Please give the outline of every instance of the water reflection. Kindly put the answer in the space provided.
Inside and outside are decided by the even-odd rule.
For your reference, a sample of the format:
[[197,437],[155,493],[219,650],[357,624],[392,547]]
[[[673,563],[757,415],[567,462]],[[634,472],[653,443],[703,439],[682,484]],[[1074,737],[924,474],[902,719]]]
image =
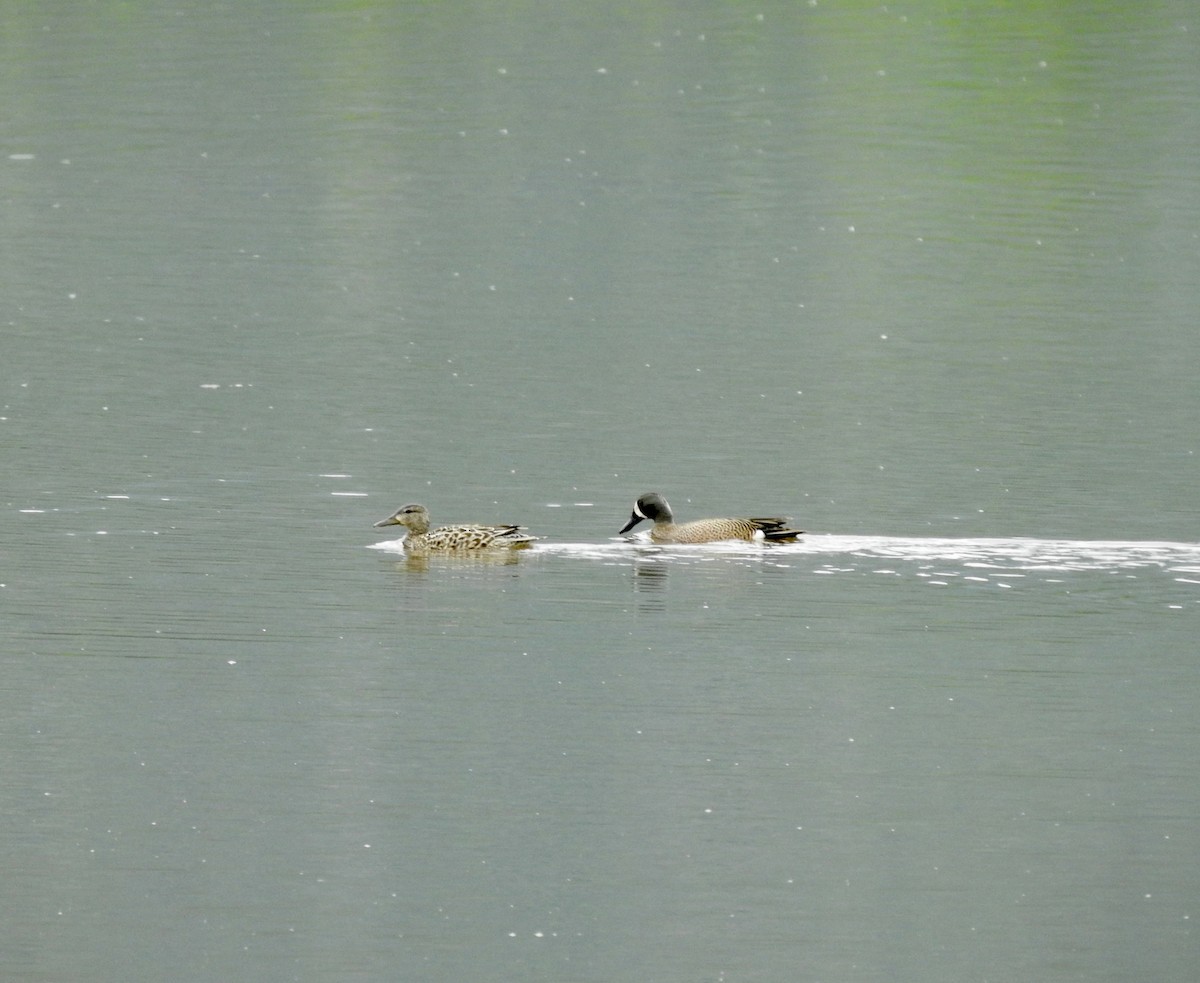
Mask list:
[[640,590],[661,591],[667,586],[666,582],[669,571],[669,564],[659,557],[637,556],[634,561],[635,584]]
[[528,551],[522,550],[504,549],[502,550],[467,550],[450,553],[409,553],[399,550],[403,555],[391,565],[393,570],[411,573],[427,573],[431,568],[468,570],[501,567],[514,567],[519,563],[521,554]]
[[662,612],[666,607],[666,596],[670,566],[663,558],[648,551],[639,551],[633,562],[633,586],[638,595],[638,606],[640,610]]

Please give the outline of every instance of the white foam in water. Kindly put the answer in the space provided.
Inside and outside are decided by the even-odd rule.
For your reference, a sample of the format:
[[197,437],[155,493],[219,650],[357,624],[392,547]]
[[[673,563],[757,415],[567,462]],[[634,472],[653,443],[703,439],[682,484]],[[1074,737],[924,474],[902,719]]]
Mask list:
[[[804,556],[854,557],[964,566],[998,575],[1021,576],[1017,571],[1117,570],[1155,567],[1181,573],[1200,573],[1200,544],[1144,541],[1090,541],[1026,539],[959,539],[808,535],[798,543],[762,545],[735,541],[689,546],[655,546],[646,538],[595,543],[537,542],[534,551],[579,556],[583,558],[613,558],[651,552],[663,556],[700,558],[727,555],[741,557],[752,556],[776,562],[793,562]],[[928,571],[930,576],[958,576],[956,572],[940,568]]]
[[967,566],[991,570],[1095,570],[1150,567],[1172,568],[1179,564],[1194,563],[1200,558],[1200,544],[1141,541],[1100,541],[1044,540],[1024,538],[1004,539],[908,539],[884,537],[829,537],[811,537],[796,547],[782,547],[805,552],[832,552],[923,561],[951,561]]

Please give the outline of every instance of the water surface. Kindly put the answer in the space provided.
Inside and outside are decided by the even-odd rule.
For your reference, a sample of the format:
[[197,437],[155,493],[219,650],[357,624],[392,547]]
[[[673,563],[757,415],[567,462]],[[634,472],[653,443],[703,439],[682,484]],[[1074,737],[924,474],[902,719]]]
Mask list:
[[[0,163],[3,487],[0,616],[4,980],[946,980],[1190,980],[1194,973],[1198,790],[1196,325],[1200,230],[1197,16],[1182,4],[855,7],[847,4],[481,6],[308,2],[237,6],[22,7],[6,20],[6,127]],[[790,513],[810,534],[795,546],[659,548],[614,539],[637,495],[664,492],[680,517]],[[410,558],[370,525],[406,501],[424,501],[437,521],[521,521],[542,538],[533,549],[500,558]]]

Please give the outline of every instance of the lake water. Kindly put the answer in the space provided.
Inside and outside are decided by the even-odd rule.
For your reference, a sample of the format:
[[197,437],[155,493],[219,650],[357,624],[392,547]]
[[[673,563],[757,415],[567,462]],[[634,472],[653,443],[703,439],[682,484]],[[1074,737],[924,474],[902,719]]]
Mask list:
[[[1190,5],[849,3],[440,5],[267,1],[242,5],[28,5],[5,15],[0,431],[5,465],[0,611],[3,857],[0,977],[16,983],[125,980],[976,981],[1191,981],[1200,916],[1199,530],[1200,11]],[[811,532],[797,545],[657,548],[615,539],[637,495],[661,490],[681,517],[786,513]],[[409,558],[375,522],[406,501],[424,502],[436,521],[520,521],[542,538],[533,549],[497,558]]]

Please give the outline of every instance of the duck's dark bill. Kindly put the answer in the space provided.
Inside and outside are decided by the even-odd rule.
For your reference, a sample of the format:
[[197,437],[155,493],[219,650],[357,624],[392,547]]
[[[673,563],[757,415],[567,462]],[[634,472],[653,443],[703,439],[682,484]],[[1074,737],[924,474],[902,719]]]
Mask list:
[[632,515],[628,523],[620,530],[618,534],[621,535],[627,532],[643,520],[644,517],[640,515],[635,511]]

